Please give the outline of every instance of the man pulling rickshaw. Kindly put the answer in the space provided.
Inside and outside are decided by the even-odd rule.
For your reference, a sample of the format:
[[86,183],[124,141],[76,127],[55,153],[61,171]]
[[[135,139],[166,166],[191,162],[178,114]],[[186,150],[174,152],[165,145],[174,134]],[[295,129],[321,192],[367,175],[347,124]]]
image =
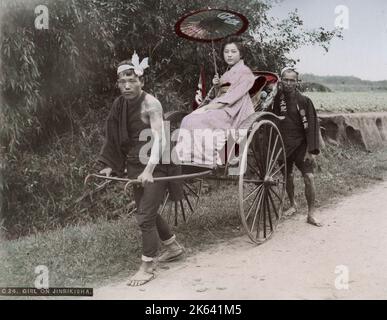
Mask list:
[[[258,244],[270,238],[282,216],[288,166],[286,162],[286,148],[277,125],[287,117],[282,114],[275,115],[276,109],[272,108],[279,81],[277,75],[267,72],[253,72],[244,63],[244,46],[239,38],[227,38],[224,44],[222,54],[229,69],[219,78],[216,67],[213,81],[215,96],[204,103],[196,110],[182,119],[181,128],[193,134],[178,137],[176,149],[178,163],[162,163],[163,153],[166,142],[162,106],[158,99],[142,90],[144,83],[143,74],[148,65],[147,58],[141,62],[136,53],[131,60],[122,61],[117,68],[118,83],[121,94],[114,102],[106,122],[106,134],[99,160],[107,166],[95,177],[125,181],[133,186],[133,193],[137,208],[136,219],[142,235],[142,261],[138,271],[129,280],[128,285],[133,286],[143,285],[154,278],[157,261],[168,262],[180,258],[184,252],[184,248],[176,241],[176,237],[158,211],[168,188],[168,183],[186,178],[207,175],[217,179],[214,169],[221,167],[226,169],[221,179],[239,182],[239,208],[242,224],[251,240]],[[227,145],[227,155],[223,158],[219,156],[219,150],[224,149],[229,129],[237,129],[244,133],[231,145]],[[231,151],[237,154],[238,176],[228,177],[227,172]],[[139,138],[144,129],[150,131],[153,142],[149,158],[143,151],[146,142]],[[200,173],[188,175],[182,174],[181,165],[205,167]],[[217,130],[217,134],[211,136],[210,143],[202,145],[203,133],[201,129]],[[313,215],[313,210],[309,210],[308,222],[318,225]],[[228,10],[228,16],[222,15],[221,20],[235,23]],[[160,240],[166,249],[163,255],[159,256],[159,248]],[[113,172],[121,178],[111,178]],[[217,19],[223,13],[215,12]],[[127,178],[122,178],[126,172]],[[256,112],[259,104],[260,111]]]

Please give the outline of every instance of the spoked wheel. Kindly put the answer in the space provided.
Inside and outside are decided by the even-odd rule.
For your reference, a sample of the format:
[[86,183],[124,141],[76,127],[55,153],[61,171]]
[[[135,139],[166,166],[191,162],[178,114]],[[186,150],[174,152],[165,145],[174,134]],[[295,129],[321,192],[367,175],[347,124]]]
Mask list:
[[[185,223],[189,221],[196,209],[202,190],[202,179],[197,178],[197,179],[188,180],[181,182],[182,190],[182,199],[175,201],[169,191],[167,191],[160,212],[166,218],[169,223],[173,222],[176,227],[181,222]],[[165,114],[165,120],[169,121],[170,135],[171,137],[174,130],[179,129],[182,119],[189,113],[181,111],[170,111]],[[171,151],[175,144],[175,143],[171,141]]]
[[277,126],[271,120],[261,120],[258,122],[254,123],[250,132],[242,155],[239,180],[239,211],[243,225],[250,239],[255,243],[260,244],[267,240],[274,232],[282,216],[285,195],[286,183],[285,150],[283,141]]
[[160,211],[160,214],[165,216],[169,224],[173,221],[175,226],[182,222],[186,224],[195,212],[198,203],[200,198],[202,187],[203,180],[198,178],[199,179],[193,179],[182,183],[183,193],[183,199],[176,201],[172,199],[169,191],[166,192],[166,195]]

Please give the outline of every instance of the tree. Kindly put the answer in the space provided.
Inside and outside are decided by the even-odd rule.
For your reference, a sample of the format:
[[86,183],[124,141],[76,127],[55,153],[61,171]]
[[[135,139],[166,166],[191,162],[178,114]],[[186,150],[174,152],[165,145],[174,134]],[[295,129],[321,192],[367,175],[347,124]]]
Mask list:
[[[134,50],[142,57],[149,56],[151,66],[146,73],[146,90],[150,91],[160,99],[165,110],[187,108],[191,105],[198,76],[199,66],[203,63],[210,79],[213,72],[210,46],[185,40],[175,35],[174,26],[179,17],[188,12],[209,6],[234,10],[246,15],[250,23],[249,30],[244,36],[249,48],[247,63],[254,69],[278,72],[284,64],[292,62],[286,55],[303,44],[319,45],[326,49],[333,38],[340,35],[337,30],[327,31],[323,29],[305,30],[297,11],[290,13],[287,19],[280,21],[267,16],[272,3],[265,0],[216,1],[192,0],[188,1],[174,0],[133,0],[129,2],[96,0],[46,0],[49,16],[49,26],[47,30],[36,29],[34,24],[36,6],[41,4],[40,0],[12,0],[2,2],[0,47],[1,61],[0,84],[1,95],[0,126],[1,161],[0,172],[0,190],[4,190],[2,200],[3,207],[9,210],[6,216],[24,223],[46,219],[42,212],[40,219],[34,219],[29,215],[41,205],[54,221],[56,216],[60,220],[76,188],[81,189],[80,178],[70,182],[71,188],[66,197],[52,199],[52,190],[61,189],[63,180],[43,179],[39,169],[26,173],[27,166],[44,167],[45,163],[37,164],[39,157],[33,157],[34,163],[22,164],[29,159],[25,154],[34,155],[40,150],[48,150],[54,136],[70,131],[81,141],[81,133],[77,134],[80,121],[89,122],[88,111],[97,111],[101,118],[105,117],[111,99],[116,93],[116,67],[119,61],[130,58]],[[219,65],[223,65],[221,55],[217,55]],[[45,182],[36,187],[40,179]],[[219,53],[221,44],[216,44]]]
[[[152,65],[148,77],[155,91],[169,107],[171,103],[186,99],[188,105],[197,76],[198,65],[204,61],[208,70],[212,70],[209,46],[178,38],[174,32],[174,24],[183,13],[207,6],[227,8],[245,13],[250,22],[249,33],[244,36],[250,45],[249,64],[255,68],[278,72],[284,64],[290,62],[286,54],[306,44],[323,46],[327,50],[330,40],[339,34],[337,30],[327,31],[322,28],[315,30],[304,30],[302,20],[296,11],[290,13],[287,19],[273,22],[266,14],[272,5],[267,1],[239,1],[230,5],[230,1],[200,1],[135,0],[129,3],[95,0],[49,1],[47,5],[49,12],[50,22],[48,30],[37,30],[34,26],[34,7],[41,2],[37,1],[20,1],[3,11],[1,30],[1,57],[2,63],[1,82],[3,123],[0,133],[1,141],[8,151],[35,146],[55,129],[65,130],[76,115],[84,113],[87,108],[97,104],[101,97],[114,91],[115,67],[119,61],[130,57],[134,49],[142,56],[149,56]],[[182,98],[173,100],[171,92]],[[36,137],[40,140],[31,143],[32,137]]]

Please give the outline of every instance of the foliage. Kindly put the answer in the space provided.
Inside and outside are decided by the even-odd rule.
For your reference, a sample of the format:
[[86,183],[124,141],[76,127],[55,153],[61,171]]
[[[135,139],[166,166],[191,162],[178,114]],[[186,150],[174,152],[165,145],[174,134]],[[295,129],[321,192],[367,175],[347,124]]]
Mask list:
[[[104,217],[99,217],[94,223],[86,223],[81,226],[67,226],[62,229],[37,234],[15,240],[1,242],[0,251],[1,260],[0,269],[0,287],[23,287],[33,283],[36,276],[33,269],[38,265],[47,265],[50,270],[50,287],[98,287],[103,283],[110,284],[114,278],[123,281],[128,278],[128,273],[135,272],[141,255],[140,236],[133,216],[125,214],[115,220],[108,220]],[[350,193],[361,190],[366,186],[381,180],[387,169],[387,149],[372,154],[355,148],[345,148],[326,145],[328,146],[317,159],[320,168],[316,173],[317,207],[325,206]],[[237,214],[237,193],[234,186],[227,184],[221,190],[202,196],[199,209],[187,224],[179,224],[173,231],[187,250],[188,255],[201,251],[210,245],[239,236],[246,237]],[[300,174],[296,169],[295,174],[295,198],[300,207],[300,215],[305,215],[307,207],[304,194],[304,183]]]
[[303,82],[299,84],[299,90],[302,92],[308,91],[311,92],[329,92],[333,91],[329,88],[321,84],[312,82]]
[[[250,40],[250,64],[256,68],[277,71],[287,61],[285,54],[304,44],[319,44],[326,48],[336,31],[315,30],[307,31],[302,29],[302,21],[296,12],[291,12],[288,19],[274,23],[266,16],[270,5],[263,1],[241,1],[230,5],[230,1],[206,1],[195,0],[190,2],[161,0],[155,1],[108,2],[100,0],[88,1],[84,0],[58,1],[50,1],[46,2],[49,12],[49,30],[36,30],[34,24],[34,7],[42,1],[19,2],[19,7],[9,5],[3,13],[2,21],[1,56],[2,60],[1,87],[4,101],[2,105],[5,125],[1,129],[1,141],[13,152],[18,145],[25,147],[38,146],[40,141],[31,142],[31,138],[37,136],[41,139],[49,135],[52,129],[67,129],[65,120],[73,121],[74,116],[96,106],[96,99],[104,94],[114,94],[115,74],[115,67],[119,61],[129,57],[135,49],[142,56],[149,56],[152,67],[149,71],[147,83],[151,85],[170,82],[176,93],[188,98],[192,92],[185,94],[195,83],[199,63],[204,61],[210,71],[209,46],[189,42],[176,36],[174,32],[174,24],[180,16],[189,11],[206,6],[230,8],[245,13],[250,21],[250,35],[246,35],[246,40]],[[221,65],[221,55],[217,56]]]
[[[304,30],[302,21],[297,12],[290,13],[289,18],[283,21],[273,20],[267,15],[271,5],[269,1],[262,0],[224,1],[133,0],[129,2],[94,0],[19,0],[2,2],[0,51],[1,57],[0,87],[1,91],[0,134],[3,175],[0,187],[4,188],[3,208],[5,217],[14,217],[13,223],[24,221],[20,229],[28,228],[25,221],[45,220],[48,224],[66,211],[72,199],[71,193],[81,189],[82,178],[80,174],[73,175],[75,168],[86,167],[85,163],[93,161],[99,145],[86,145],[102,134],[103,122],[113,97],[117,94],[115,69],[119,61],[129,58],[135,49],[141,57],[149,56],[151,68],[147,70],[145,90],[153,93],[160,99],[165,110],[188,108],[191,104],[200,64],[204,65],[210,78],[213,71],[211,60],[211,46],[204,44],[194,43],[178,37],[174,31],[174,24],[184,13],[208,6],[228,8],[245,14],[250,22],[250,33],[245,35],[250,50],[246,61],[252,68],[278,71],[288,60],[285,55],[302,44],[321,45],[326,48],[337,32],[320,29],[314,30]],[[34,10],[37,4],[47,6],[49,13],[49,30],[37,30],[34,25],[35,15]],[[52,161],[45,163],[42,158],[52,152]],[[95,136],[89,137],[84,133],[92,131]],[[62,150],[62,155],[55,153],[55,148]],[[74,146],[62,146],[63,141]],[[78,161],[70,161],[71,157],[76,157]],[[91,113],[95,116],[91,119],[87,117]],[[218,64],[222,65],[220,54]]]
[[302,81],[319,83],[335,91],[387,91],[387,80],[375,81],[363,80],[359,78],[351,76],[317,76],[313,74],[302,74],[301,77]]

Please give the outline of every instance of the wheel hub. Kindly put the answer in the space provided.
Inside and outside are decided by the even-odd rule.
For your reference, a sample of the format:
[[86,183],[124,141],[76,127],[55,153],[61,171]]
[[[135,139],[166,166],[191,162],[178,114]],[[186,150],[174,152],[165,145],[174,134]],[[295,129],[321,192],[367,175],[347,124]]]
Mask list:
[[267,176],[265,176],[264,181],[264,186],[267,187],[274,186],[278,185],[278,181],[274,180],[273,177]]

